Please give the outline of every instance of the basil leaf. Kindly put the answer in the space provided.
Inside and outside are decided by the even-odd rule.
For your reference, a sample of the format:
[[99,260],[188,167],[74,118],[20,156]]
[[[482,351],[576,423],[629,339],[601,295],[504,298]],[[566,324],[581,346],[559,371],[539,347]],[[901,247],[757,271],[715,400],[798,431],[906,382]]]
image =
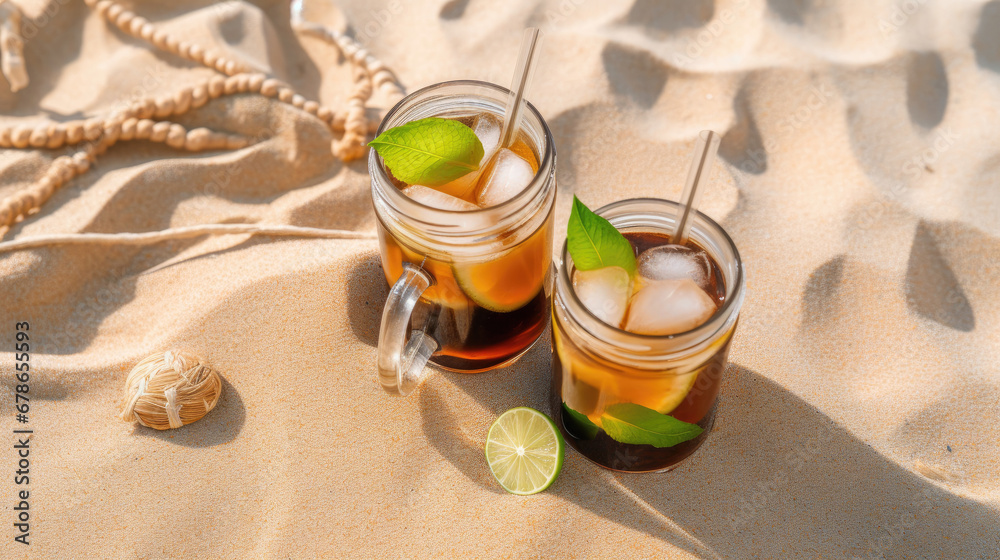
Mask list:
[[575,436],[581,439],[591,440],[596,437],[599,427],[595,424],[585,415],[572,409],[563,402],[562,406],[566,415],[562,416],[567,429]]
[[700,426],[684,422],[642,406],[631,403],[621,403],[607,407],[601,418],[602,427],[611,438],[622,443],[633,444],[647,444],[659,448],[670,447],[697,437],[704,431]]
[[446,184],[478,169],[484,154],[482,143],[471,128],[457,121],[439,118],[426,118],[407,123],[401,126],[388,129],[369,143],[383,159],[393,176],[406,183],[434,187]]
[[626,270],[630,275],[634,275],[636,268],[636,260],[633,248],[626,238],[607,220],[595,214],[574,196],[573,205],[567,228],[567,247],[577,270],[589,270],[612,266],[618,266]]

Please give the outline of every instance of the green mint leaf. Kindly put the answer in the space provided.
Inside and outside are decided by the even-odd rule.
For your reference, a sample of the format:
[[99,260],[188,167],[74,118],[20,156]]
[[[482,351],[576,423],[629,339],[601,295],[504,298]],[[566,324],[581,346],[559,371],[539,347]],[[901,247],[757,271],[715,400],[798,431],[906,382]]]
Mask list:
[[394,176],[405,183],[434,187],[446,184],[478,169],[484,154],[484,147],[472,129],[458,121],[439,118],[425,118],[386,130],[368,144],[378,152]]
[[699,426],[681,421],[637,404],[629,403],[621,403],[607,407],[601,419],[602,427],[611,438],[622,443],[633,444],[648,444],[658,448],[671,447],[699,436],[704,430]]
[[562,406],[566,415],[563,416],[564,423],[569,431],[575,436],[581,439],[591,440],[596,437],[599,427],[595,424],[585,415],[572,409],[563,402]]
[[633,248],[626,238],[607,220],[595,214],[574,196],[573,205],[567,228],[567,247],[577,270],[589,270],[612,266],[618,266],[626,270],[630,275],[634,275],[636,268],[636,260]]

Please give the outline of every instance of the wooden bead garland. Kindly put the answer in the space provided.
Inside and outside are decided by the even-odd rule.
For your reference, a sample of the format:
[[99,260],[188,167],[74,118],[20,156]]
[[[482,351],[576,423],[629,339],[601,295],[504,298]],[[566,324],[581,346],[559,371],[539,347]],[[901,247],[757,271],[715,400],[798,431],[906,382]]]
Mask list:
[[[346,162],[365,155],[367,136],[377,128],[378,123],[367,118],[365,106],[376,87],[392,98],[402,98],[403,91],[387,67],[349,37],[311,23],[295,22],[296,30],[322,38],[337,46],[353,66],[353,87],[346,112],[338,113],[297,93],[287,84],[258,72],[248,72],[242,64],[210,49],[179,40],[147,20],[111,0],[84,0],[90,8],[127,34],[148,42],[155,47],[217,70],[227,76],[215,76],[196,86],[182,89],[171,96],[138,100],[124,110],[109,117],[29,126],[0,127],[0,148],[39,148],[56,149],[86,142],[90,143],[73,155],[56,158],[43,176],[27,188],[0,201],[0,228],[11,226],[19,219],[38,210],[56,190],[74,177],[90,169],[95,159],[118,141],[145,140],[165,143],[173,148],[194,151],[243,148],[251,143],[248,138],[198,128],[188,131],[182,125],[165,120],[203,106],[211,99],[239,93],[255,93],[276,99],[316,117],[342,136],[332,142],[331,153]],[[3,24],[21,15],[9,16],[11,3],[0,0],[0,42],[5,34]]]

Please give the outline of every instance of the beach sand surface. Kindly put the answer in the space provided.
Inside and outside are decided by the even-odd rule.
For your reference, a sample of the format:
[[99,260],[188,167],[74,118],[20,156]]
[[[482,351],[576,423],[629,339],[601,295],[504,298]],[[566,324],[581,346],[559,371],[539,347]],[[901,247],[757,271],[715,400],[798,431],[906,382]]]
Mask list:
[[[482,375],[439,373],[407,399],[387,397],[375,382],[375,349],[386,288],[375,240],[208,236],[144,246],[59,246],[0,254],[0,378],[7,403],[14,401],[14,322],[28,321],[31,329],[31,547],[12,542],[15,411],[3,406],[0,453],[5,558],[628,557],[687,558],[997,558],[1000,554],[1000,78],[1000,1],[578,0],[350,0],[318,6],[324,22],[348,29],[394,71],[408,91],[453,78],[509,83],[524,26],[542,26],[545,45],[530,97],[553,131],[558,154],[557,242],[562,240],[573,194],[593,208],[628,197],[679,197],[698,130],[710,128],[724,134],[716,177],[702,195],[702,209],[731,233],[746,265],[747,293],[712,436],[692,458],[668,475],[624,475],[602,470],[568,449],[561,477],[547,492],[528,497],[508,495],[494,482],[482,454],[487,430],[499,413],[518,405],[548,410],[550,334],[512,367]],[[289,224],[375,234],[366,159],[344,164],[330,154],[331,131],[305,112],[256,95],[216,99],[178,121],[262,138],[236,151],[189,153],[146,142],[120,143],[2,238],[6,241],[46,234],[140,232],[216,223]],[[127,99],[168,94],[213,74],[121,33],[77,1],[22,1],[27,21],[38,28],[24,46],[30,86],[14,94],[0,77],[0,126],[104,115]],[[292,32],[285,2],[155,1],[125,4],[178,35],[224,52],[292,84],[304,96],[341,108],[350,90],[350,69],[333,46]],[[160,432],[117,420],[127,371],[143,357],[174,347],[204,356],[224,377],[224,395],[209,416],[182,429]],[[0,150],[0,199],[29,186],[63,150]]]

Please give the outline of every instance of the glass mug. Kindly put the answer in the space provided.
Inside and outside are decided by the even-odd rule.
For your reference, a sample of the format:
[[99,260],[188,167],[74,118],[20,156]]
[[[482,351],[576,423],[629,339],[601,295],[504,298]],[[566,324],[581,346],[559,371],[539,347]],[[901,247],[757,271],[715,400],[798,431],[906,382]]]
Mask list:
[[[714,423],[719,387],[745,291],[743,268],[737,249],[723,228],[700,212],[696,213],[689,238],[708,253],[723,284],[725,297],[716,313],[695,329],[673,335],[659,336],[631,333],[604,323],[584,307],[573,288],[573,262],[564,244],[553,302],[553,371],[551,389],[552,415],[568,443],[594,463],[609,469],[630,472],[663,472],[673,469],[704,442]],[[669,447],[618,442],[600,427],[602,416],[608,407],[622,403],[633,403],[703,428],[699,436]],[[613,203],[596,211],[627,236],[669,236],[673,231],[678,204],[660,199],[632,199]]]
[[[393,178],[374,149],[369,156],[373,206],[377,220],[382,266],[391,289],[384,308],[377,349],[377,377],[385,392],[407,395],[423,380],[427,361],[443,369],[473,374],[510,364],[531,347],[545,329],[549,315],[552,278],[551,256],[556,156],[551,132],[537,110],[527,103],[513,151],[530,160],[536,176],[524,190],[502,204],[474,211],[454,211],[430,207],[410,198],[399,189],[406,185]],[[489,112],[501,121],[510,91],[494,84],[474,81],[453,81],[430,86],[405,97],[384,118],[376,134],[411,121],[429,117],[461,119]]]

